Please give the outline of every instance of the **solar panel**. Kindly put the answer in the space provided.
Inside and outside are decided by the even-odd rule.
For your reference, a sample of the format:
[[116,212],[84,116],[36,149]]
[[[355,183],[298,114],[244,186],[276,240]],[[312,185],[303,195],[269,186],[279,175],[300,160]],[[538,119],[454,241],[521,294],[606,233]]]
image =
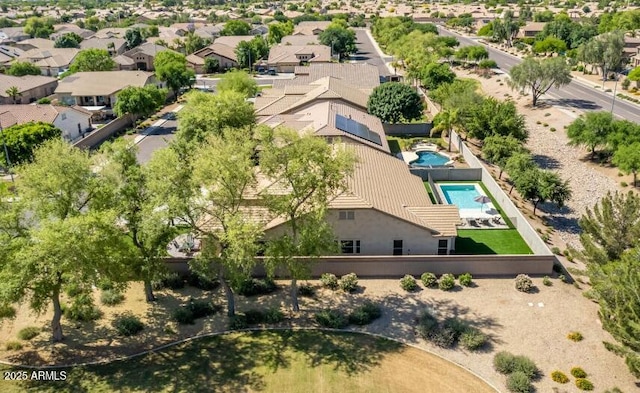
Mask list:
[[376,144],[382,146],[382,142],[380,136],[376,133],[372,131],[366,126],[358,122],[340,115],[336,114],[335,122],[336,128],[340,130],[348,133],[355,136]]

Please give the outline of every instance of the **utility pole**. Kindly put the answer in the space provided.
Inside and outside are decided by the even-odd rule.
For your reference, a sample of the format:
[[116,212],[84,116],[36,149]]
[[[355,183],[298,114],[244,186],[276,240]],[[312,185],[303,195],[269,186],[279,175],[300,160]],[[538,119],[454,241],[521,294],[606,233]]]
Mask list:
[[610,113],[613,114],[616,97],[617,86],[619,77],[619,75],[616,71],[615,76],[615,81],[613,93],[613,97],[611,109]]

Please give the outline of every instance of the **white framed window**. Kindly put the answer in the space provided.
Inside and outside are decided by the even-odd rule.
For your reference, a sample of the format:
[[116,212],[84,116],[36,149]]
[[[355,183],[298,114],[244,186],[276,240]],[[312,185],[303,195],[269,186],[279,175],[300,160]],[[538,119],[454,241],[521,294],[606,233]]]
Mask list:
[[360,254],[361,251],[360,240],[341,240],[340,242],[340,246],[342,254]]
[[343,211],[339,211],[339,220],[354,220],[355,218],[355,212],[353,211],[341,210]]

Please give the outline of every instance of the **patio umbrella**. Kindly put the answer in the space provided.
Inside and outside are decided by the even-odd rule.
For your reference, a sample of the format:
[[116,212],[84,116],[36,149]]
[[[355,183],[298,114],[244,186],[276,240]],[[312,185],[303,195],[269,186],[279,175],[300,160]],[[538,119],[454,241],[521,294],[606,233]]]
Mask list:
[[480,195],[476,197],[475,196],[474,201],[481,203],[481,211],[483,207],[483,205],[488,203],[492,201],[491,200],[488,196],[484,195]]

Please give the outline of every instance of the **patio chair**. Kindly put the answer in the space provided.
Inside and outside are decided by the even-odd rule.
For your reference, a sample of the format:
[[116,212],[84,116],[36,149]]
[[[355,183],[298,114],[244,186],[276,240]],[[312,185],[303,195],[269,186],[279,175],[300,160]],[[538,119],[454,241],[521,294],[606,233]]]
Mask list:
[[492,218],[492,222],[497,225],[505,225],[502,222],[501,217],[499,216]]
[[487,226],[491,226],[491,224],[489,218],[481,218],[479,219],[481,223],[481,224]]
[[466,219],[469,226],[471,226],[478,227],[479,225],[476,219],[474,218],[468,218]]

